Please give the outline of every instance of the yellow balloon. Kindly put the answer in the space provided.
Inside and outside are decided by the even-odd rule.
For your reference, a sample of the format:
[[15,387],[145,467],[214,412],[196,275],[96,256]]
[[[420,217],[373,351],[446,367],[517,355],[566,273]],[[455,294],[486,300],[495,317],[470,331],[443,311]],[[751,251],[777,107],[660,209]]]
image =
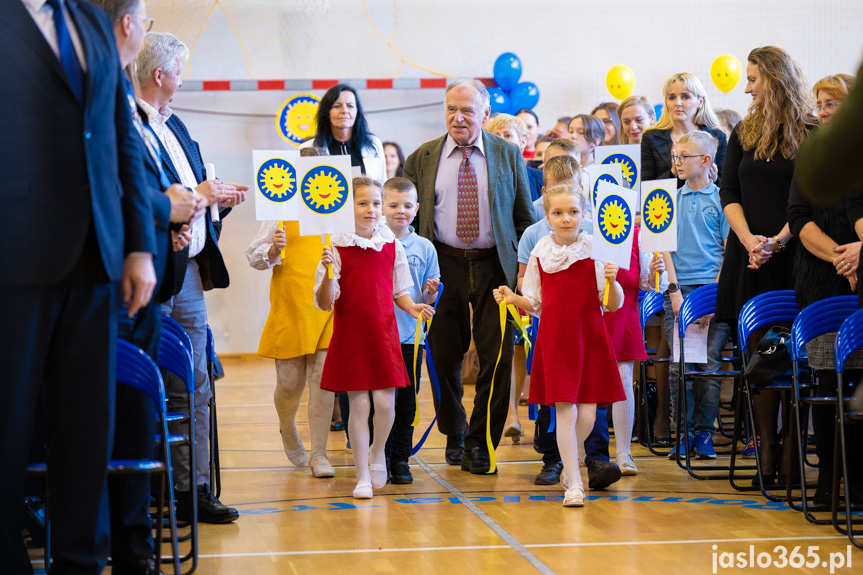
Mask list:
[[741,64],[735,56],[729,54],[725,54],[716,58],[711,66],[711,77],[716,87],[724,93],[730,92],[738,83],[742,74]]
[[635,75],[630,67],[623,65],[616,65],[609,70],[606,80],[608,90],[613,97],[619,100],[625,99],[633,92],[635,85]]

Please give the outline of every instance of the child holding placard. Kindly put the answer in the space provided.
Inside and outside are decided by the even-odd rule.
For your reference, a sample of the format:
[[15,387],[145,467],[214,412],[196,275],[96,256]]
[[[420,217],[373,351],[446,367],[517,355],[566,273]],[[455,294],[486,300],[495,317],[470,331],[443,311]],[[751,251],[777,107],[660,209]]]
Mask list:
[[[333,248],[325,246],[315,275],[314,302],[317,308],[325,311],[334,310],[333,334],[321,380],[321,389],[348,393],[351,415],[349,422],[357,480],[353,498],[368,499],[373,496],[373,488],[383,488],[387,481],[385,445],[393,424],[395,389],[409,386],[408,375],[400,352],[398,330],[392,302],[415,318],[430,319],[435,312],[431,306],[414,302],[409,294],[413,282],[404,248],[381,219],[382,189],[378,182],[366,176],[353,179],[355,233],[334,234],[331,239]],[[368,418],[371,409],[369,390],[374,404],[374,437],[370,448]],[[332,266],[332,277],[328,277],[328,266]]]
[[612,407],[612,417],[615,434],[616,462],[623,476],[637,475],[638,470],[632,458],[630,446],[634,423],[635,405],[633,382],[634,365],[636,361],[645,361],[649,358],[646,353],[638,312],[638,294],[640,289],[651,290],[656,289],[656,276],[660,274],[660,289],[664,291],[668,283],[661,258],[652,258],[651,252],[641,251],[639,227],[635,226],[634,231],[629,270],[621,269],[617,275],[617,281],[622,287],[625,301],[616,312],[604,315],[605,324],[613,344],[618,369],[626,396],[625,401],[615,402]]
[[[295,421],[306,382],[309,388],[308,413],[311,448],[309,467],[315,478],[332,478],[335,472],[326,455],[329,426],[334,401],[333,394],[320,388],[321,375],[332,333],[333,321],[332,314],[315,309],[308,300],[308,292],[314,285],[315,280],[313,271],[319,257],[320,241],[317,236],[300,236],[298,221],[285,221],[283,229],[278,220],[261,221],[260,229],[246,252],[251,267],[260,270],[273,270],[270,291],[270,311],[261,336],[258,355],[274,359],[276,368],[276,384],[274,392],[274,403],[278,414],[281,438],[285,454],[294,466],[306,465],[306,451],[298,433]],[[322,148],[311,147],[300,150],[301,156],[328,155]]]
[[[673,159],[679,177],[687,182],[676,192],[678,248],[675,253],[663,252],[663,257],[670,282],[665,297],[665,331],[669,343],[676,337],[677,317],[685,297],[699,287],[718,281],[725,250],[725,244],[730,228],[721,206],[718,187],[711,181],[710,172],[718,146],[716,138],[707,132],[695,131],[681,136],[677,144],[677,153]],[[686,381],[687,414],[685,414],[686,432],[695,445],[695,454],[698,459],[716,459],[716,453],[713,447],[714,422],[718,413],[721,378],[700,378],[693,394],[693,381]],[[721,365],[721,353],[731,333],[730,325],[713,321],[711,315],[700,318],[698,323],[702,329],[709,325],[707,339],[707,364],[692,364],[688,369],[699,371],[717,371]],[[669,381],[674,417],[679,417],[678,409],[679,367],[678,362],[671,362]],[[671,451],[668,458],[685,457],[683,438],[679,438],[678,447]]]
[[578,465],[578,438],[585,439],[593,427],[597,405],[603,406],[625,398],[616,366],[612,344],[602,319],[602,301],[607,282],[611,282],[606,310],[615,311],[624,301],[623,291],[616,279],[618,266],[591,260],[592,237],[580,231],[587,203],[579,187],[561,184],[547,190],[543,197],[548,222],[553,231],[540,240],[532,251],[522,286],[523,296],[516,295],[508,286],[501,286],[493,292],[496,301],[514,305],[536,316],[543,312],[534,353],[530,403],[555,406],[557,417],[557,439],[564,466],[563,484],[566,490],[563,506],[584,506],[584,488]]

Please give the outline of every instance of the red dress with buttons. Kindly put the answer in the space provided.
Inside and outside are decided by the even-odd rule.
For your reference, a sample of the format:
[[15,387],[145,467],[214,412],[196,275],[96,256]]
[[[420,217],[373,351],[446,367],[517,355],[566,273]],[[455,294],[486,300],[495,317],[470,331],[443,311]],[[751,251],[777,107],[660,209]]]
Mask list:
[[601,305],[597,292],[594,261],[588,258],[576,261],[566,269],[553,273],[546,273],[538,260],[541,283],[541,318],[533,359],[529,403],[552,406],[557,402],[597,404],[599,408],[626,398],[617,367],[611,341],[602,318]]
[[389,242],[383,246],[380,252],[370,248],[364,249],[358,246],[336,247],[341,260],[340,278],[341,294],[334,304],[333,334],[322,373],[321,388],[333,392],[359,391],[409,387],[409,379],[402,355],[393,304],[393,274],[395,259],[395,242]]

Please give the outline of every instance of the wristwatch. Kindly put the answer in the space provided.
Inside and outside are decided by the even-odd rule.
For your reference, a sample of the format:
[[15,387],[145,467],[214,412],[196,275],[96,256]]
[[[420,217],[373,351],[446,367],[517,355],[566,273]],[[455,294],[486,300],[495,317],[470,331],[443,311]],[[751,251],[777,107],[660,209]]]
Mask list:
[[674,283],[673,282],[668,284],[667,293],[670,294],[674,293],[678,291],[679,291],[679,285],[676,283]]

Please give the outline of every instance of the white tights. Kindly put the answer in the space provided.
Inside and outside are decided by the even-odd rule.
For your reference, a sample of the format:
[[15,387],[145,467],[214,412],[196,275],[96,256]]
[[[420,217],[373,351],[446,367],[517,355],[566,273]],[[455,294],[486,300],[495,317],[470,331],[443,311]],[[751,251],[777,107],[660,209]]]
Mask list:
[[314,353],[285,360],[275,360],[277,377],[274,395],[274,402],[279,417],[280,429],[284,435],[295,440],[297,449],[301,444],[295,421],[304,389],[307,381],[309,386],[308,416],[311,440],[311,456],[326,456],[326,448],[333,408],[334,393],[320,389],[321,376],[327,350],[319,350]]
[[633,377],[634,361],[617,362],[620,376],[626,396],[624,401],[617,402],[612,405],[612,416],[615,439],[616,456],[631,454],[630,447],[634,423],[635,407],[633,384]]
[[375,411],[373,419],[374,429],[374,439],[369,447],[369,429],[368,420],[370,412],[369,391],[348,391],[350,407],[350,416],[348,420],[348,424],[357,478],[357,485],[371,485],[371,479],[369,469],[369,462],[380,465],[386,465],[385,452],[385,446],[395,418],[395,387],[371,391]]
[[563,487],[584,486],[578,465],[579,438],[583,441],[589,434],[593,427],[596,415],[596,404],[578,404],[559,402],[555,404],[556,415],[557,439],[560,454],[569,483]]

